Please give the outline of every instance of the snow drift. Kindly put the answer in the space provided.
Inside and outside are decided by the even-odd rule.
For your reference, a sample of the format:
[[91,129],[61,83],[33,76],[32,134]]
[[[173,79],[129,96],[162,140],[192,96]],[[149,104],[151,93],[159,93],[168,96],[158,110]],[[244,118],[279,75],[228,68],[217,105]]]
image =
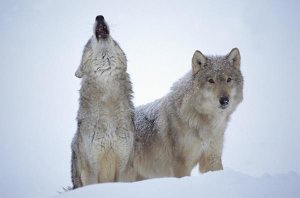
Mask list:
[[132,198],[136,197],[143,198],[157,198],[161,197],[166,198],[170,197],[174,198],[193,197],[215,198],[213,197],[245,198],[249,197],[254,198],[287,198],[300,197],[300,176],[293,172],[271,176],[272,175],[267,175],[257,178],[242,174],[227,168],[225,171],[212,172],[201,175],[181,178],[165,178],[153,179],[131,183],[111,183],[91,185],[61,194],[56,198],[77,198],[81,197],[96,198],[113,198],[117,197],[128,198]]

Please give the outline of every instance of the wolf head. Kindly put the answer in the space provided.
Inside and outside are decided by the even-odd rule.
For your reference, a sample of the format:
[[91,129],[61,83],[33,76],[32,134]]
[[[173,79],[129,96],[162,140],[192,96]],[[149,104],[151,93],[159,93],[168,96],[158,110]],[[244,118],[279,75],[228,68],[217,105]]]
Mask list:
[[206,101],[202,103],[205,104],[207,108],[212,109],[218,109],[222,111],[227,111],[234,110],[238,104],[242,101],[243,95],[243,78],[240,69],[240,54],[238,49],[236,47],[230,51],[230,53],[224,56],[207,56],[203,55],[200,51],[195,51],[192,60],[193,89],[194,90],[199,90],[198,97],[199,101]]
[[119,67],[126,70],[126,64],[127,62],[125,54],[120,47],[116,41],[114,41],[110,34],[109,28],[103,16],[98,14],[95,19],[93,35],[88,41],[84,48],[80,64],[78,68],[75,73],[75,77],[81,78],[85,75],[91,77],[96,78],[116,67]]

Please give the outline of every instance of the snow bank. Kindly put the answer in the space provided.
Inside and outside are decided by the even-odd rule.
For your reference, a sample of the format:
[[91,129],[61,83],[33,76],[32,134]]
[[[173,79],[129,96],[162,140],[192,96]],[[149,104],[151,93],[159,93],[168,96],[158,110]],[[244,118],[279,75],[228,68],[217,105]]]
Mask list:
[[132,198],[136,197],[143,198],[157,198],[161,197],[166,198],[170,197],[175,198],[191,197],[210,198],[218,197],[239,198],[245,198],[249,197],[254,198],[287,198],[300,197],[300,176],[293,172],[273,176],[265,175],[259,178],[251,177],[232,170],[227,170],[225,171],[213,172],[201,175],[181,178],[182,179],[172,178],[166,178],[152,179],[139,182],[129,183],[110,183],[93,185],[77,189],[57,196],[57,198],[100,198],[113,198],[117,197],[128,198]]

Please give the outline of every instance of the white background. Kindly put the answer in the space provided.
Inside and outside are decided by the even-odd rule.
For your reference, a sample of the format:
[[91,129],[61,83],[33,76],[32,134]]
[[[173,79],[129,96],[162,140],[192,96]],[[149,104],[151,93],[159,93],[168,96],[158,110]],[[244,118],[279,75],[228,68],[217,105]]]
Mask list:
[[300,126],[299,60],[300,48],[300,3],[295,0],[275,1],[258,0],[240,1],[236,0],[224,1],[209,0],[205,1],[196,0],[192,1],[101,1],[20,0],[20,1],[0,1],[0,94],[0,131],[1,135],[0,154],[0,193],[5,197],[33,197],[52,196],[64,186],[71,185],[70,174],[70,144],[76,129],[76,116],[78,105],[80,82],[74,75],[80,60],[83,46],[91,35],[95,16],[100,14],[104,15],[109,24],[113,38],[118,41],[128,58],[128,68],[133,84],[135,106],[145,104],[166,94],[173,83],[191,68],[191,59],[196,48],[205,54],[227,54],[234,46],[240,49],[242,60],[242,71],[245,79],[244,100],[233,115],[227,131],[223,157],[223,166],[254,176],[265,174],[285,173],[289,171],[300,173]]

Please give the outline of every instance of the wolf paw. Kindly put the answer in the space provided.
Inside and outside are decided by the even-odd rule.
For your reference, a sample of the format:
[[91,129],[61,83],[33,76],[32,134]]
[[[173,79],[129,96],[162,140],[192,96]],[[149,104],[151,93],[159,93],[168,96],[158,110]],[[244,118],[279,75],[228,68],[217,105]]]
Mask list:
[[201,173],[205,173],[209,171],[214,171],[223,170],[223,167],[221,159],[209,158],[202,158],[200,161],[199,165],[199,169]]

